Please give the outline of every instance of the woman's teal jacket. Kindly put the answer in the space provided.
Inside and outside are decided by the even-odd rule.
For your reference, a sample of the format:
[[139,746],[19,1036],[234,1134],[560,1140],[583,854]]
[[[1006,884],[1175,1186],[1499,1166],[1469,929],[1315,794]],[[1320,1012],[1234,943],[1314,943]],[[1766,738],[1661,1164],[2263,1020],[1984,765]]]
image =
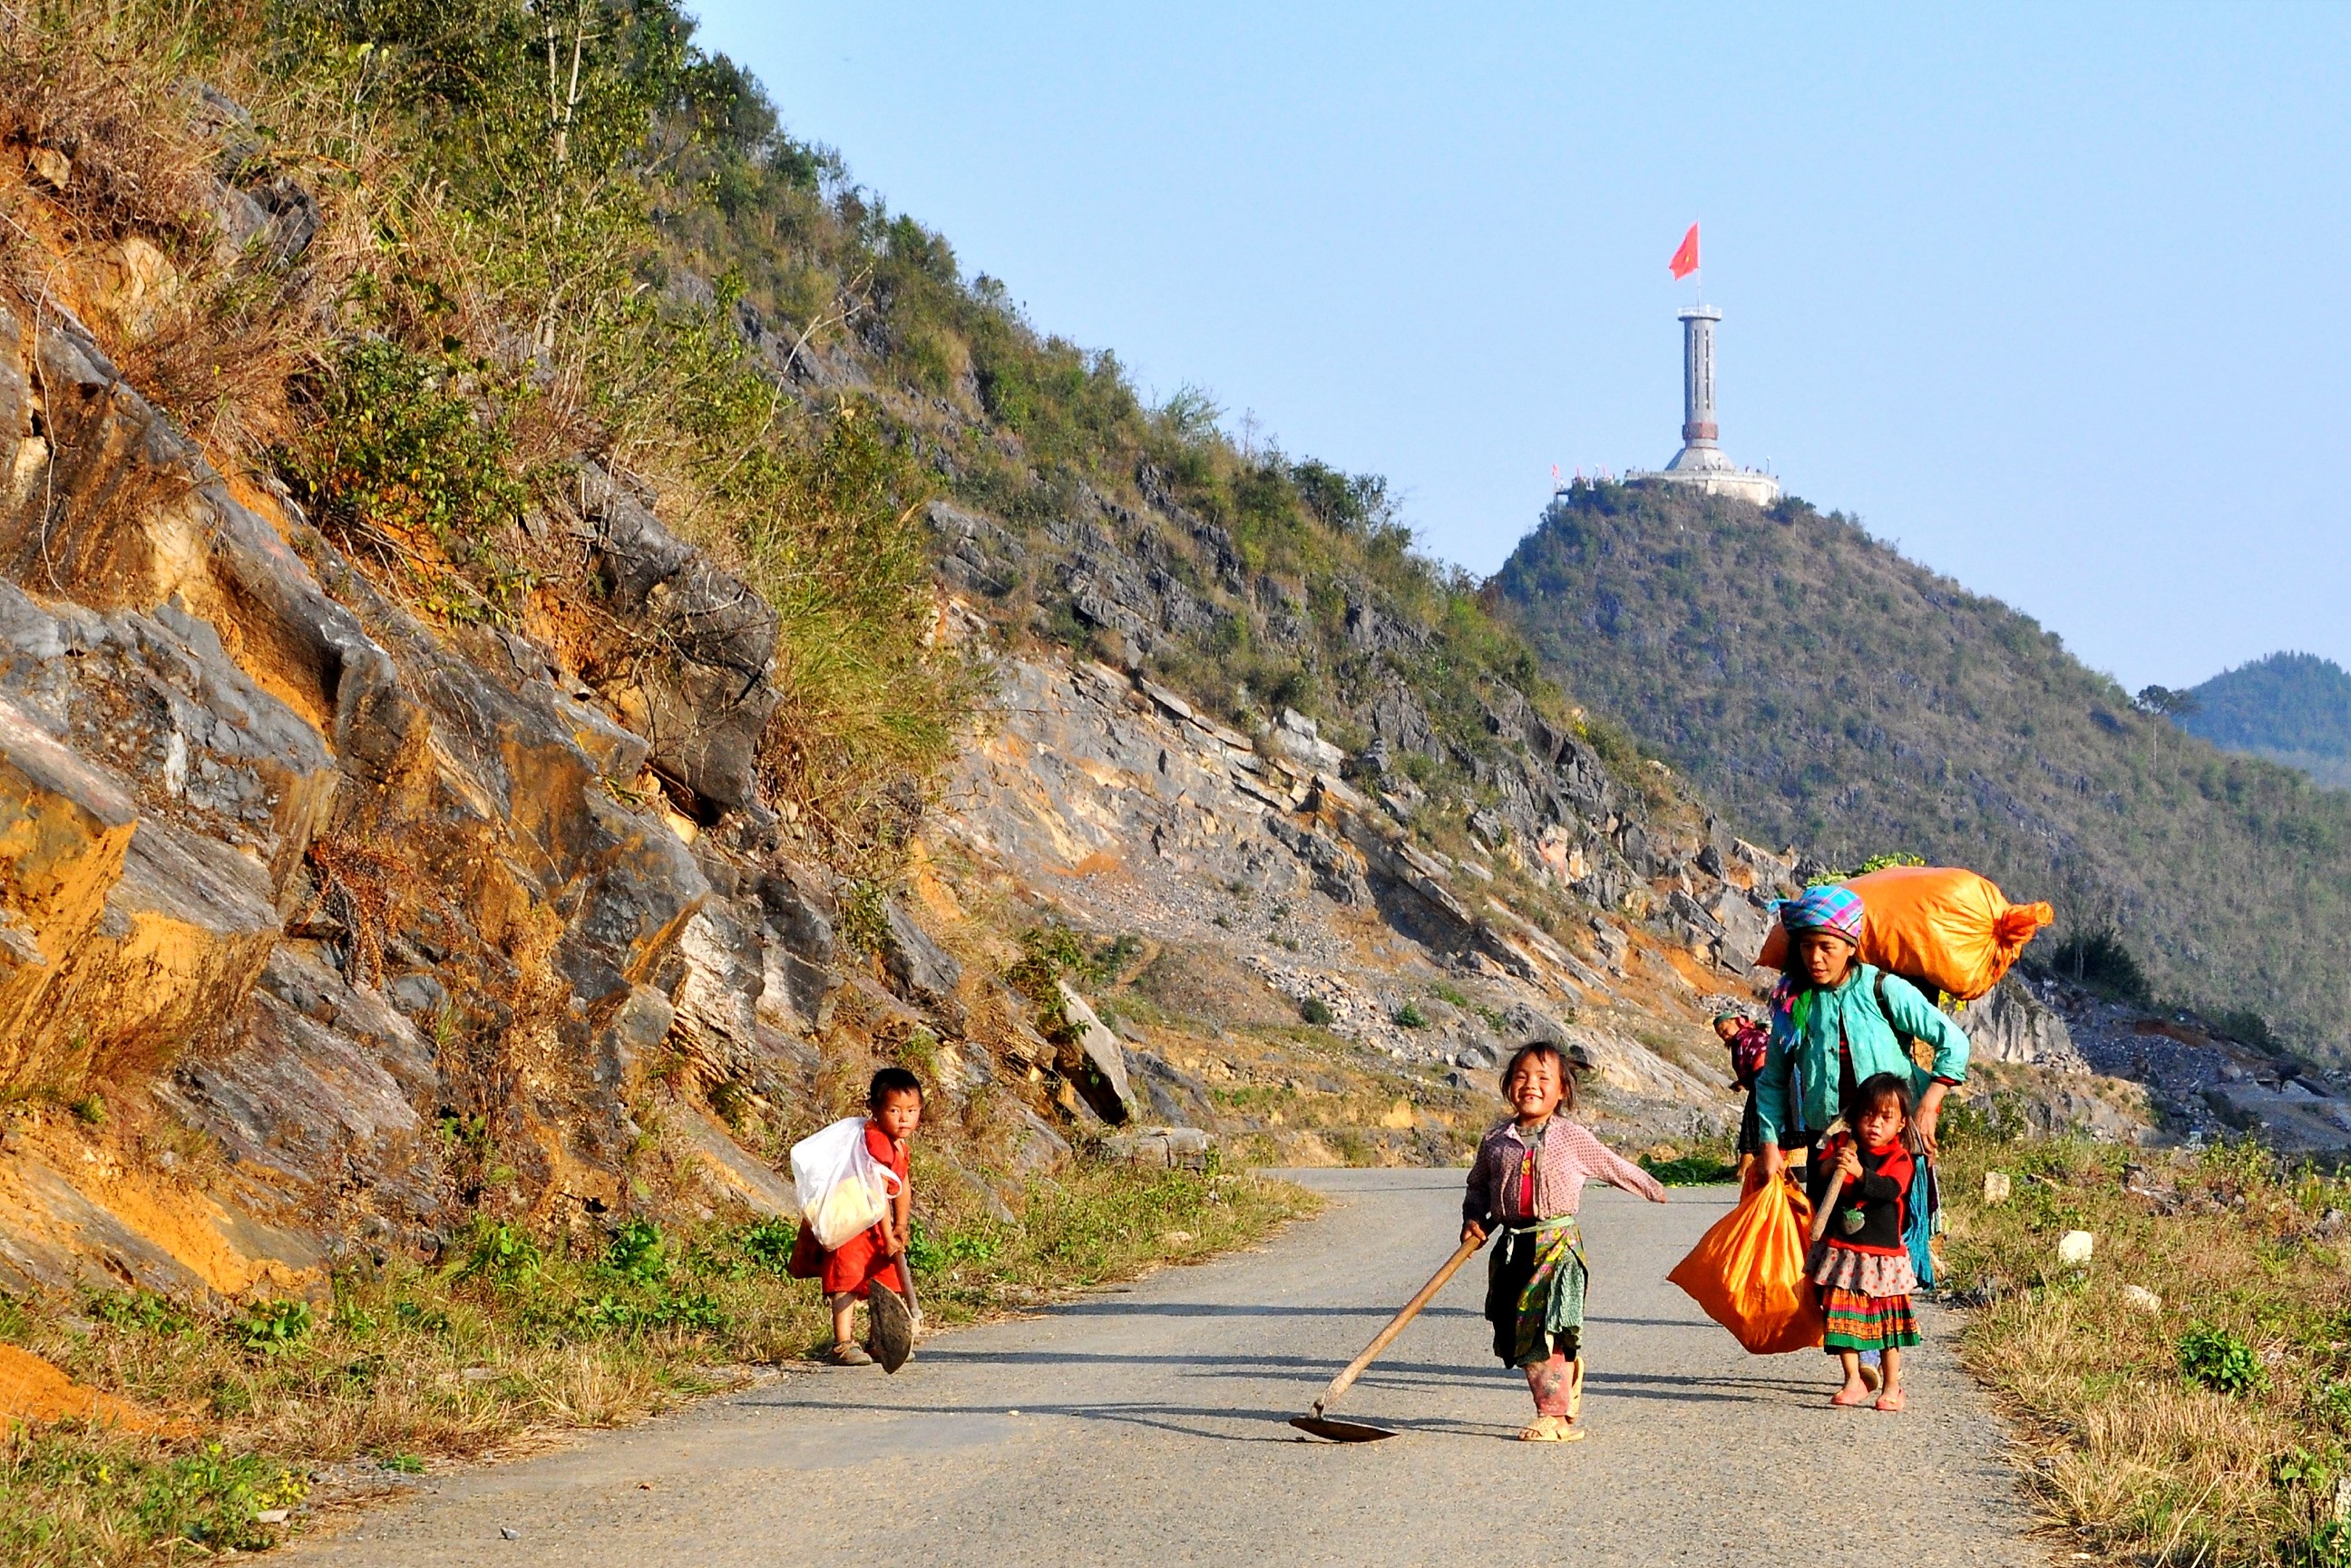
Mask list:
[[[1879,969],[1856,963],[1843,985],[1832,990],[1799,988],[1791,1015],[1773,1014],[1770,1047],[1754,1091],[1761,1138],[1793,1145],[1803,1132],[1822,1132],[1838,1114],[1840,1038],[1850,1051],[1855,1083],[1884,1071],[1907,1076],[1916,1097],[1934,1080],[1955,1084],[1965,1081],[1970,1048],[1965,1033],[1906,979],[1887,974],[1883,987],[1891,1026],[1877,999]],[[1931,1068],[1918,1068],[1896,1033],[1928,1041],[1933,1051]]]

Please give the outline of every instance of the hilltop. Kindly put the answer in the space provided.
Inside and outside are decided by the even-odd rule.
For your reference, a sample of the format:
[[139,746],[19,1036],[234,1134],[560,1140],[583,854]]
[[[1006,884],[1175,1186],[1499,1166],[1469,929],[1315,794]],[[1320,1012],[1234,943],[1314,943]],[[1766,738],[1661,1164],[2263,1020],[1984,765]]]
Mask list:
[[2232,1018],[2240,1033],[2278,1036],[2340,1061],[2351,1019],[2350,800],[2272,762],[2231,754],[2139,712],[2113,680],[2085,666],[2032,619],[1906,559],[1850,519],[1791,498],[1767,511],[1657,487],[1581,485],[1556,501],[1496,577],[1491,601],[1524,631],[1559,682],[1621,717],[1653,753],[1684,770],[1752,836],[1805,845],[1834,864],[1895,851],[1979,866],[2015,897],[2052,899],[2061,915],[2049,951],[2109,967],[2114,981]]
[[2318,783],[2335,788],[2351,788],[2351,675],[2333,662],[2309,653],[2280,653],[2220,674],[2189,690],[2196,706],[2179,719],[2182,727],[2225,749],[2260,756],[2306,773]]

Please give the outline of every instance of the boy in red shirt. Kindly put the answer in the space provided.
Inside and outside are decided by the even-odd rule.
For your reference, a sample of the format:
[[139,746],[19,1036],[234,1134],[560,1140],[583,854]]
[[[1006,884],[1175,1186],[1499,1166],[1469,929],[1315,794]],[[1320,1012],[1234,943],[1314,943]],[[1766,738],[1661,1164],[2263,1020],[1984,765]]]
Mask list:
[[857,1301],[867,1300],[875,1343],[887,1343],[893,1337],[911,1341],[913,1325],[906,1301],[893,1287],[900,1282],[899,1270],[911,1239],[911,1190],[908,1144],[921,1119],[925,1099],[919,1080],[904,1068],[884,1067],[872,1075],[868,1096],[869,1122],[864,1134],[869,1153],[897,1177],[890,1216],[822,1256],[820,1279],[832,1306],[834,1343],[827,1358],[837,1365],[869,1365],[874,1358],[852,1338],[852,1318]]

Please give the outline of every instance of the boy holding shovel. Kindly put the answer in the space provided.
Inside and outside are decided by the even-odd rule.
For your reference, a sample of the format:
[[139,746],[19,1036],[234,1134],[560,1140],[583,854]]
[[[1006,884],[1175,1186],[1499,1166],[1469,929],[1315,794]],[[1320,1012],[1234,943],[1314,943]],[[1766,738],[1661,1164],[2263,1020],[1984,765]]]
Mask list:
[[893,1176],[889,1214],[830,1251],[820,1246],[807,1219],[801,1223],[789,1271],[796,1277],[819,1279],[833,1312],[833,1343],[825,1358],[836,1365],[871,1365],[876,1357],[854,1342],[853,1315],[858,1301],[867,1301],[874,1346],[886,1369],[893,1372],[910,1354],[914,1326],[910,1302],[911,1182],[908,1145],[921,1120],[925,1099],[918,1078],[904,1068],[887,1066],[874,1072],[869,1089],[867,1123],[862,1134],[873,1161]]

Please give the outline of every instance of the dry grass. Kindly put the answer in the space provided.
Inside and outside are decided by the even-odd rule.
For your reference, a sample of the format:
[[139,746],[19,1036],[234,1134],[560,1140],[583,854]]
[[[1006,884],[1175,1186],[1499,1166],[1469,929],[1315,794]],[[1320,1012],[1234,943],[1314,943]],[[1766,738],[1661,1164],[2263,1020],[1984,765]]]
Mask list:
[[[194,1544],[260,1549],[284,1534],[256,1513],[303,1503],[306,1476],[321,1465],[368,1458],[398,1469],[487,1458],[551,1431],[620,1426],[744,1378],[750,1365],[795,1359],[830,1340],[829,1319],[814,1283],[784,1276],[789,1226],[717,1222],[662,1239],[658,1263],[631,1262],[627,1245],[572,1255],[500,1254],[495,1229],[479,1229],[439,1269],[399,1260],[338,1277],[333,1307],[271,1349],[243,1317],[212,1317],[147,1296],[0,1300],[0,1332],[87,1382],[171,1415],[190,1436],[147,1438],[77,1427],[16,1427],[0,1437],[0,1559],[28,1565],[151,1563],[187,1554]],[[917,1144],[925,1232],[916,1260],[928,1322],[950,1326],[1250,1242],[1318,1206],[1303,1190],[1252,1177],[1086,1164],[1009,1195],[1017,1222],[1005,1225]]]
[[[1947,1285],[1981,1304],[1961,1336],[1962,1357],[2019,1416],[2026,1484],[2088,1550],[2116,1561],[2167,1564],[2351,1563],[2351,1542],[2339,1512],[2351,1458],[2351,1289],[2345,1273],[2351,1185],[2313,1174],[2283,1174],[2258,1149],[2231,1147],[2179,1158],[2068,1142],[2001,1145],[1959,1141],[1950,1152]],[[2086,1269],[2061,1267],[2054,1248],[2066,1229],[2093,1233],[2096,1250]],[[2011,1175],[2014,1196],[1998,1207],[1981,1202],[1981,1173],[1992,1167]],[[2134,1285],[2160,1298],[2159,1312],[2134,1303],[2125,1292]],[[2203,1377],[2191,1374],[2195,1335],[2204,1335]]]

